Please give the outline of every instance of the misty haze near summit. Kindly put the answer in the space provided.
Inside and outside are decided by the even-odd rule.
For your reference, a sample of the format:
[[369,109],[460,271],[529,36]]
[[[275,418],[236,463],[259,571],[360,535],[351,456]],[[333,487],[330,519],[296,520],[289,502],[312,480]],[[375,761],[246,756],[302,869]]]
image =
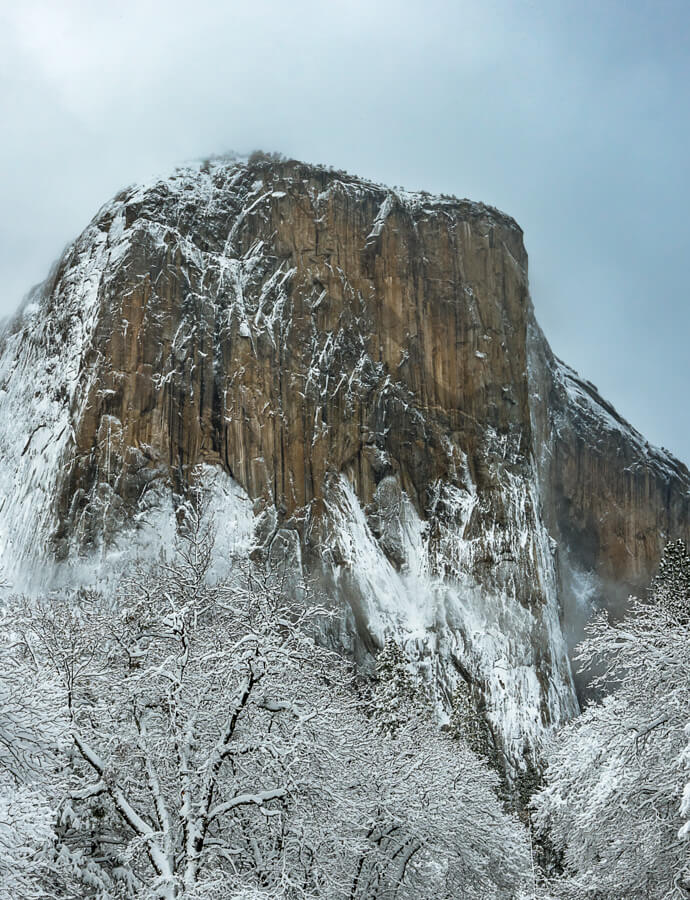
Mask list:
[[0,238],[0,315],[10,315],[30,286],[43,279],[64,245],[76,236],[105,201],[126,184],[165,173],[186,160],[229,150],[248,152],[258,147],[341,168],[387,184],[454,194],[495,205],[515,217],[524,230],[536,313],[556,353],[595,383],[648,439],[690,460],[690,424],[678,411],[686,406],[689,262],[685,247],[690,187],[687,173],[690,10],[685,2],[639,3],[388,2],[282,3],[121,3],[96,6],[67,0],[6,6],[0,14],[0,66],[3,130],[0,199],[4,213]]

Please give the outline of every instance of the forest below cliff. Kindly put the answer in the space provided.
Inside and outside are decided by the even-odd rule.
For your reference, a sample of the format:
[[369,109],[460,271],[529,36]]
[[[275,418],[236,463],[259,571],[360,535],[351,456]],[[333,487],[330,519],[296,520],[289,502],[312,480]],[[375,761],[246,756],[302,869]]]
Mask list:
[[690,699],[690,560],[682,541],[669,544],[647,596],[633,600],[624,619],[594,616],[577,656],[598,698],[580,716],[542,741],[540,765],[519,773],[506,766],[488,728],[475,685],[458,681],[448,721],[441,727],[418,672],[392,637],[379,651],[373,677],[365,677],[326,644],[335,604],[316,585],[261,560],[230,559],[221,573],[213,564],[214,524],[199,493],[185,505],[177,540],[158,560],[132,564],[113,586],[26,598],[4,586],[0,652],[0,895],[4,898],[191,898],[402,900],[406,898],[653,900],[690,897],[690,788],[688,734]]

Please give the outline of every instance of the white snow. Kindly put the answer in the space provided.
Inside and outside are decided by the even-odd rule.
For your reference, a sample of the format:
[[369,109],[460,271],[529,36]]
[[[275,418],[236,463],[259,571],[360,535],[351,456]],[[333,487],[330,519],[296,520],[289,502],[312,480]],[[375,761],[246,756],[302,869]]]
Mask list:
[[[436,701],[440,719],[457,677],[452,660],[458,659],[486,691],[489,717],[505,741],[509,756],[518,767],[525,749],[537,748],[546,728],[570,718],[577,710],[566,646],[560,628],[555,569],[550,539],[542,522],[531,520],[529,510],[539,508],[534,485],[507,475],[504,495],[515,530],[508,536],[493,529],[471,539],[465,532],[479,500],[472,484],[468,491],[440,482],[436,486],[438,500],[450,514],[444,515],[439,537],[433,540],[408,497],[402,491],[400,509],[401,534],[405,563],[399,571],[391,564],[371,531],[351,484],[343,476],[332,489],[328,500],[333,542],[338,549],[334,580],[346,598],[355,591],[363,605],[368,628],[381,646],[390,634],[408,650]],[[512,554],[524,557],[517,565],[507,564],[481,584],[472,573],[477,555],[506,554],[506,538]],[[542,581],[542,601],[529,609],[521,602],[515,578],[521,567],[535,569]],[[541,654],[550,658],[551,669],[548,680],[543,677]]]
[[393,207],[393,195],[389,193],[381,205],[373,224],[370,232],[367,237],[366,242],[368,244],[374,241],[381,235],[387,219]]

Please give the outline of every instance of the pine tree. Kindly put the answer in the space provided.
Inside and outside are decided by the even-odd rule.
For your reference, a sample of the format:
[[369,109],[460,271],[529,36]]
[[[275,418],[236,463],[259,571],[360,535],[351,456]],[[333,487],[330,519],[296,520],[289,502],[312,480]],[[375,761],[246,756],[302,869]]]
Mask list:
[[402,727],[411,720],[419,701],[419,692],[409,668],[407,657],[402,649],[393,638],[388,638],[376,659],[376,684],[374,690],[374,711],[377,728],[383,733],[394,737]]
[[453,738],[461,741],[474,752],[481,753],[482,749],[484,736],[479,717],[472,698],[470,685],[465,679],[459,678],[456,684],[451,702],[451,709],[449,731]]
[[686,545],[683,540],[678,539],[666,545],[659,566],[659,570],[650,587],[650,594],[657,604],[663,608],[678,624],[688,624],[690,620],[690,559]]

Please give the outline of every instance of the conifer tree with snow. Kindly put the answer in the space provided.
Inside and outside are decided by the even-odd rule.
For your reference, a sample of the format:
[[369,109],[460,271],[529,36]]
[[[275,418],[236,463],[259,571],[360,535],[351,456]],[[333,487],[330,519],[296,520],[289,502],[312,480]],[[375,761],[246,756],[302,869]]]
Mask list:
[[690,559],[685,542],[680,539],[666,545],[659,566],[658,572],[651,585],[650,592],[651,599],[662,607],[675,622],[686,625],[690,619]]
[[393,638],[389,637],[376,658],[376,679],[373,694],[374,717],[376,725],[382,733],[394,736],[416,713],[416,708],[420,702],[420,693],[409,667],[409,662],[402,648]]
[[448,732],[451,738],[463,745],[485,761],[499,775],[499,796],[506,796],[508,792],[504,765],[495,738],[481,709],[474,699],[472,689],[468,681],[461,677],[456,683],[452,697]]
[[464,678],[459,678],[457,682],[452,696],[449,729],[451,736],[457,740],[461,741],[474,752],[483,756],[488,756],[489,747],[487,734],[488,730],[473,700],[471,687]]

